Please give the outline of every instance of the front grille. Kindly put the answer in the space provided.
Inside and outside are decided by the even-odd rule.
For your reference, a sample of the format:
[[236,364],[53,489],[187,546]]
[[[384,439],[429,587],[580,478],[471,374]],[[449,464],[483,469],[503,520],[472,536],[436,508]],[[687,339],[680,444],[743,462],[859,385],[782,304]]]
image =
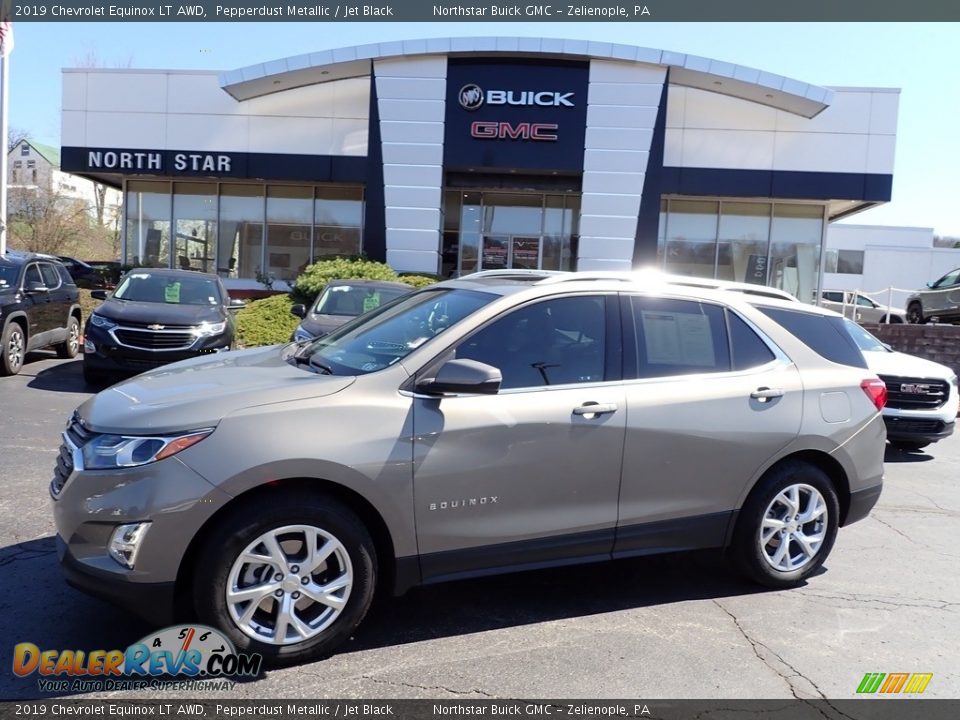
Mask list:
[[80,448],[93,437],[94,433],[84,427],[76,411],[69,421],[63,435],[63,442],[60,446],[51,483],[51,492],[55,497],[59,495],[74,469],[73,454],[73,448]]
[[116,337],[121,344],[131,347],[148,350],[176,350],[189,348],[197,338],[191,332],[181,331],[153,331],[145,329],[122,327],[114,331]]
[[[137,322],[124,319],[122,321],[122,327],[139,330],[154,330],[149,326],[157,324],[153,322]],[[183,325],[163,324],[163,330],[170,331],[180,331],[188,333],[193,330],[193,325]]]
[[66,434],[76,447],[80,447],[88,441],[93,434],[83,426],[77,413],[75,412],[68,423],[66,430]]
[[944,405],[948,398],[951,386],[944,380],[925,378],[879,375],[886,385],[888,394],[886,406],[891,408],[908,410],[927,409],[935,409]]
[[946,426],[944,422],[939,420],[915,419],[895,417],[886,417],[885,421],[887,425],[888,433],[895,434],[907,433],[926,434],[936,434],[944,431]]

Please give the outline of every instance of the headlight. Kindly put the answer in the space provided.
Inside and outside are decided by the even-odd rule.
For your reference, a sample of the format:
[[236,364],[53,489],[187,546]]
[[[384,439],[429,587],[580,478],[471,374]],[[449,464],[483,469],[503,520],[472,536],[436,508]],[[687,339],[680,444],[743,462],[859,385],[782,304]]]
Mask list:
[[958,376],[955,374],[948,379],[949,384],[953,385],[954,387],[958,386]]
[[186,434],[148,437],[141,436],[103,435],[96,436],[82,447],[84,469],[89,470],[111,469],[123,467],[133,467],[155,462],[174,455],[204,439],[211,433],[211,428]]
[[193,330],[194,334],[202,337],[222,334],[226,329],[227,324],[226,321],[215,323],[204,321]]
[[298,326],[294,333],[293,338],[294,342],[301,342],[313,339],[315,337],[305,330],[302,326]]
[[117,326],[116,322],[94,312],[90,317],[90,322],[95,326],[109,330]]

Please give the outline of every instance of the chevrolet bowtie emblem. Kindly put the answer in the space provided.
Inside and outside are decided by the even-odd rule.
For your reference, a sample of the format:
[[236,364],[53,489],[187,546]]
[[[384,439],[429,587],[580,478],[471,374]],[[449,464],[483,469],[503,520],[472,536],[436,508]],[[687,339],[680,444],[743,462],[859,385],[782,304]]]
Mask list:
[[165,326],[160,324],[152,324],[147,326],[148,329],[153,330],[162,330],[166,327]]

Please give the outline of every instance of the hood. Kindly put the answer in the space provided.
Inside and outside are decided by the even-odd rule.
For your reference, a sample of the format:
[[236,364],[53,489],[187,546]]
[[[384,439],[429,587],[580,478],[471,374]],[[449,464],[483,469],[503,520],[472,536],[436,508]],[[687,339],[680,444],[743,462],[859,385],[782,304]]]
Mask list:
[[320,314],[309,314],[301,323],[301,327],[316,338],[327,334],[349,321],[356,318],[352,316],[332,315]]
[[886,352],[868,351],[863,353],[869,369],[879,375],[910,377],[947,379],[955,374],[953,370],[946,366],[915,356],[899,352]]
[[156,323],[170,325],[196,325],[203,321],[218,322],[225,320],[225,311],[218,305],[194,305],[128,301],[113,299],[108,299],[95,309],[96,314],[121,323],[125,321],[137,323]]
[[283,345],[205,356],[172,364],[140,375],[102,391],[80,406],[78,411],[92,430],[99,432],[142,434],[172,432],[215,426],[226,415],[246,407],[326,396],[339,392],[354,382],[354,377],[321,375],[290,365],[284,360]]

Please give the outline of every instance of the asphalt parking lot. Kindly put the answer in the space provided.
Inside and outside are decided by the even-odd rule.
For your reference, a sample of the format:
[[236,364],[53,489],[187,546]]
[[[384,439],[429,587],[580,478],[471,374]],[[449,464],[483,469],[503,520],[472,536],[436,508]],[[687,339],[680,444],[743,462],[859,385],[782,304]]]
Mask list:
[[[736,579],[714,553],[668,556],[462,582],[415,590],[404,597],[381,602],[339,654],[323,662],[273,672],[226,692],[203,694],[207,698],[431,698],[446,699],[515,698],[851,698],[865,672],[933,672],[925,697],[960,698],[956,643],[960,633],[960,439],[957,435],[916,454],[887,451],[886,488],[871,517],[841,531],[824,571],[802,588],[781,592],[764,591]],[[13,644],[32,641],[42,649],[122,649],[152,629],[129,615],[67,587],[57,567],[47,487],[65,417],[90,394],[80,375],[80,363],[37,353],[17,377],[0,378],[0,560],[5,590],[0,596],[0,699],[40,697],[35,676],[20,681],[10,672]],[[192,697],[195,693],[160,690],[149,694],[116,692],[95,697]]]

